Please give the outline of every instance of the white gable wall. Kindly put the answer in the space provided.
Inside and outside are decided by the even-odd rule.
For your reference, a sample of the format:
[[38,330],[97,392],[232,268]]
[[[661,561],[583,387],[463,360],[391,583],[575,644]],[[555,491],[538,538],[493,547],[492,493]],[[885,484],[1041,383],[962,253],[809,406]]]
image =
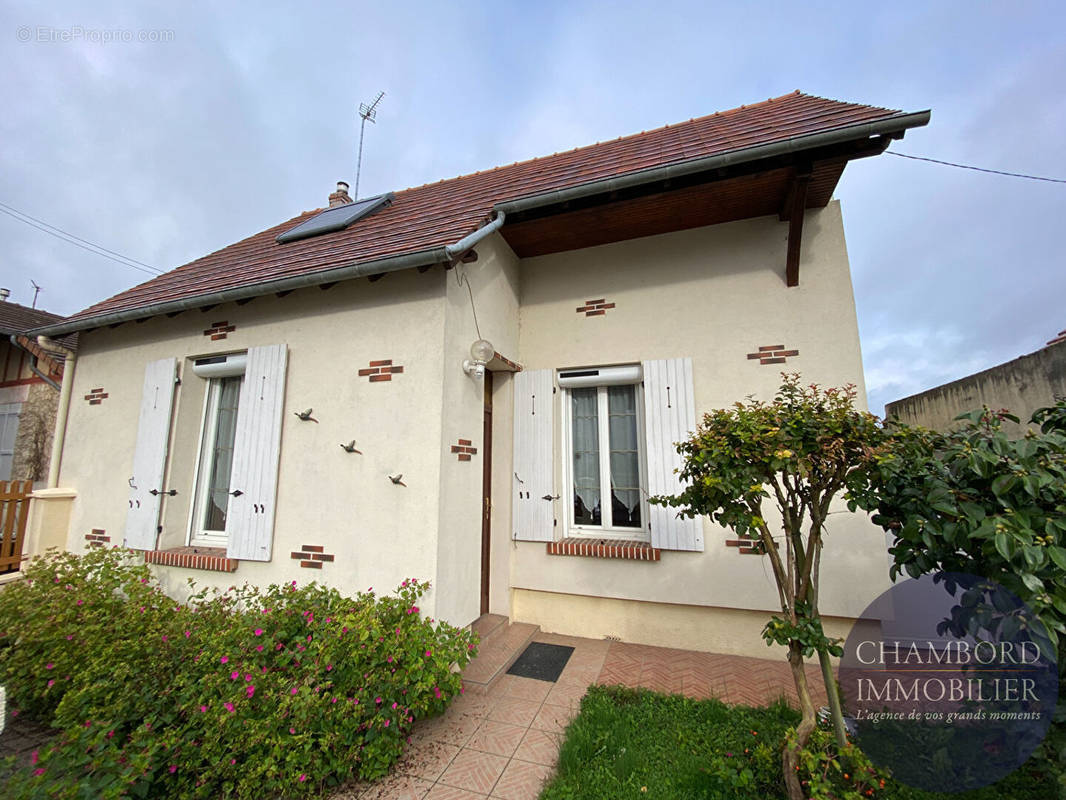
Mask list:
[[[858,405],[865,409],[866,401],[855,311],[839,203],[833,202],[826,209],[809,211],[805,220],[799,287],[785,287],[784,270],[788,225],[766,217],[521,260],[520,360],[527,369],[553,369],[637,363],[651,359],[692,358],[697,417],[705,411],[727,406],[750,395],[769,401],[774,396],[782,371],[800,372],[805,380],[827,386],[858,385]],[[558,631],[650,641],[650,631],[617,630],[604,606],[585,606],[578,598],[613,598],[700,608],[774,610],[777,604],[773,582],[763,558],[741,554],[723,541],[735,535],[704,521],[704,552],[663,551],[661,563],[547,555],[545,544],[517,541],[510,558],[515,615]],[[883,533],[860,517],[844,513],[833,518],[823,568],[822,611],[828,615],[855,617],[888,582]],[[764,365],[745,356],[771,344],[800,351],[783,365]],[[555,426],[556,493],[565,498],[561,423]],[[589,317],[575,310],[594,298],[616,304],[603,315]],[[555,615],[550,597],[574,597],[570,615]],[[565,512],[562,498],[555,505],[562,538]],[[561,409],[561,395],[556,395],[556,419]],[[631,612],[619,613],[619,618],[636,619]]]

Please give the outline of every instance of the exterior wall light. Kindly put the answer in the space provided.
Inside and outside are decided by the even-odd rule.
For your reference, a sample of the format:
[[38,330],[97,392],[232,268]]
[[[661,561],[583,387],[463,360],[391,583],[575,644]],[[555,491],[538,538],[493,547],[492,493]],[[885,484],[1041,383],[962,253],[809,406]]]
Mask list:
[[471,358],[463,361],[462,366],[465,373],[472,378],[479,379],[484,377],[485,367],[495,354],[494,346],[488,341],[484,339],[479,339],[472,344],[470,350]]

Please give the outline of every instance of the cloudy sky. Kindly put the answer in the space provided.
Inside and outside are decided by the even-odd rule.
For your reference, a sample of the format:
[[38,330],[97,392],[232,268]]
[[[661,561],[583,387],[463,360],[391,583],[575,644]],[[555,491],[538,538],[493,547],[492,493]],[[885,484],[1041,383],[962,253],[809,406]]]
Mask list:
[[[61,0],[42,6],[1,1],[0,6],[0,175],[0,203],[148,265],[168,269],[321,204],[336,179],[354,175],[358,103],[386,91],[376,127],[368,127],[361,195],[397,189],[594,142],[801,89],[812,94],[914,111],[932,108],[932,123],[894,146],[904,153],[1066,179],[1066,92],[1066,5],[1059,3],[898,2],[878,9],[858,3],[508,2],[220,4],[119,5],[100,0],[89,10]],[[872,410],[880,412],[884,403],[1037,349],[1066,325],[1061,229],[1066,225],[1066,185],[986,175],[886,156],[849,165],[837,190],[844,212]],[[18,302],[32,302],[31,278],[43,287],[38,305],[66,315],[142,281],[145,274],[69,245],[0,213],[0,281]]]

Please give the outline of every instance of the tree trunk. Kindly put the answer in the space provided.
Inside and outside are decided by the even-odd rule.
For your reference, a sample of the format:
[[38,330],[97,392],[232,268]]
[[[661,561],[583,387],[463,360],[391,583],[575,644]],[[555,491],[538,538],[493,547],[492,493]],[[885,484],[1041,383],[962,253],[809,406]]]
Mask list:
[[801,786],[797,768],[799,764],[799,753],[805,747],[816,724],[815,712],[808,688],[801,643],[790,641],[788,659],[795,685],[801,713],[801,720],[796,729],[795,739],[790,747],[786,746],[782,753],[782,767],[789,800],[804,800],[806,795]]
[[838,747],[842,749],[847,745],[847,732],[843,717],[838,686],[833,672],[829,654],[823,651],[819,651],[819,659],[823,676],[823,680],[827,693],[828,704]]

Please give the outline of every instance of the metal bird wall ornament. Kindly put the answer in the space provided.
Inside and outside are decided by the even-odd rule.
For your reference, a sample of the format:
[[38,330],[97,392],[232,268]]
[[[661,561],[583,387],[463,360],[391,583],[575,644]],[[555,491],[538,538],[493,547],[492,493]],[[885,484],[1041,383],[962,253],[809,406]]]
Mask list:
[[316,423],[320,422],[318,420],[312,417],[312,408],[309,408],[302,412],[293,412],[297,417],[303,421],[311,421]]
[[362,454],[360,450],[356,449],[355,446],[356,440],[352,439],[348,444],[340,444],[340,447],[348,453]]
[[406,487],[406,485],[402,480],[403,475],[404,474],[400,473],[394,476],[390,475],[389,476],[390,481],[394,484]]

